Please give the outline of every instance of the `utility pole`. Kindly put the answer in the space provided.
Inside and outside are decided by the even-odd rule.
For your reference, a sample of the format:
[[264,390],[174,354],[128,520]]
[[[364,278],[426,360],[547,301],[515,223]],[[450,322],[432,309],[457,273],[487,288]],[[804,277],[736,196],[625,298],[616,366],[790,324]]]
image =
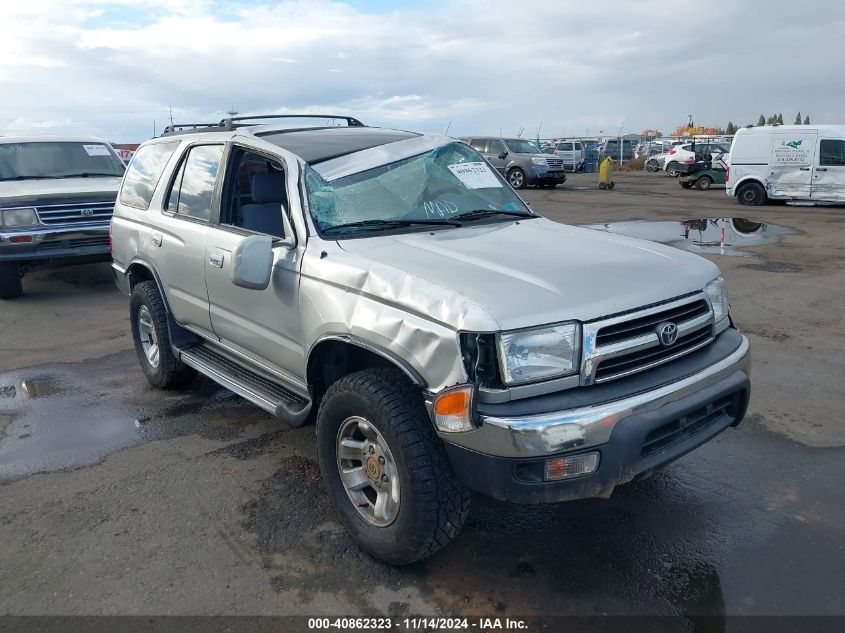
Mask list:
[[172,112],[173,110],[172,106],[169,106],[169,109],[170,123],[172,127],[174,124]]
[[156,122],[154,118],[153,123],[153,138],[157,137],[156,136]]

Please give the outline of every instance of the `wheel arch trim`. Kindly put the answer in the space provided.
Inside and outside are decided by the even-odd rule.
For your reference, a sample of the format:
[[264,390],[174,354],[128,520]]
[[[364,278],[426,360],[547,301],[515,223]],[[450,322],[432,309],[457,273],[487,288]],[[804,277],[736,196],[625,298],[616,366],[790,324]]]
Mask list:
[[408,362],[385,348],[356,336],[343,333],[331,333],[323,335],[313,342],[308,351],[306,362],[306,376],[316,349],[323,343],[333,341],[339,342],[366,350],[383,358],[398,368],[406,374],[413,384],[422,388],[427,388],[427,383],[420,373]]

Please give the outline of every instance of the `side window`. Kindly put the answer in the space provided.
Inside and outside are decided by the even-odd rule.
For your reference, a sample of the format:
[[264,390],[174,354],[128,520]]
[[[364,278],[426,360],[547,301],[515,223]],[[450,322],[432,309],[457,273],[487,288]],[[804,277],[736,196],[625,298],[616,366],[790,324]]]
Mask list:
[[177,215],[186,216],[203,220],[209,220],[212,206],[214,189],[224,145],[201,145],[190,148],[187,157],[183,162],[173,184],[167,203],[167,210]]
[[178,145],[178,141],[157,143],[143,146],[137,150],[126,172],[120,194],[120,202],[125,205],[143,210],[148,209],[151,199],[159,181],[165,166]]
[[487,153],[493,155],[497,156],[502,153],[506,151],[505,146],[503,142],[497,139],[491,139],[488,145],[488,149]]
[[580,143],[574,143],[574,150],[577,151],[581,151],[583,148],[582,144]]
[[237,148],[226,172],[226,202],[221,212],[221,224],[240,228],[281,238],[285,237],[283,216],[288,208],[288,198],[286,190],[285,173],[279,164],[265,157]]
[[819,166],[845,166],[845,140],[823,139],[820,141]]
[[557,148],[558,151],[571,151],[572,149],[572,144],[567,142],[565,143],[558,143]]
[[486,151],[487,143],[487,139],[471,139],[470,145],[475,149],[481,153],[483,153]]

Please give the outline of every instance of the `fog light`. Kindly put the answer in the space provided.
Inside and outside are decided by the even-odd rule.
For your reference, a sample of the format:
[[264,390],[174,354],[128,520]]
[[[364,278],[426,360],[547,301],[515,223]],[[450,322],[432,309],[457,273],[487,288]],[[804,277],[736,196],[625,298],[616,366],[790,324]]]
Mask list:
[[462,432],[469,431],[474,429],[472,418],[472,405],[473,387],[469,384],[442,390],[434,399],[433,408],[436,427],[443,432]]
[[599,452],[592,452],[564,458],[557,458],[546,461],[544,478],[548,480],[563,479],[592,473],[596,471],[599,460]]

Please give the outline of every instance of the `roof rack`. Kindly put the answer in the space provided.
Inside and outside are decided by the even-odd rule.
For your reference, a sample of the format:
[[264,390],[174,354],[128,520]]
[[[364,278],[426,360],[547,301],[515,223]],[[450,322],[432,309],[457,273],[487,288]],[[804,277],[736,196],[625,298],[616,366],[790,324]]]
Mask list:
[[342,115],[308,114],[291,114],[287,115],[259,115],[224,118],[217,123],[189,123],[168,125],[160,136],[165,136],[192,133],[222,131],[231,131],[243,127],[258,125],[265,120],[306,118],[311,119],[329,119],[345,121],[348,127],[365,127],[363,123],[353,117]]

